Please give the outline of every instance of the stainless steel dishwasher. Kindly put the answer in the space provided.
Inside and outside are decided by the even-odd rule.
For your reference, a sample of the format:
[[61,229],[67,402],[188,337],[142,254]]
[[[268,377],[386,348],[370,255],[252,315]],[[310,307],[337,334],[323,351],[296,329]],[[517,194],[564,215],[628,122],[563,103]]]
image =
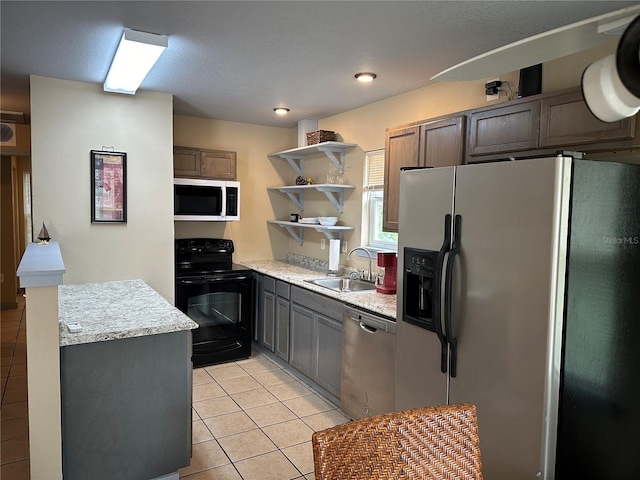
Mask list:
[[346,415],[355,420],[369,416],[393,411],[395,407],[395,378],[396,322],[346,305],[343,310],[342,384],[341,389],[341,409]]

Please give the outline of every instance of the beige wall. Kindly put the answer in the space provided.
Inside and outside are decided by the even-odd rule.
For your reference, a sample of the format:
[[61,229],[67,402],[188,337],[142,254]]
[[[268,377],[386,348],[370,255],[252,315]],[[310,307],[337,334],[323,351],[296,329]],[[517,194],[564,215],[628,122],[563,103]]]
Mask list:
[[[321,250],[321,241],[325,236],[310,229],[304,230],[303,246],[298,245],[282,228],[264,223],[266,219],[286,219],[290,213],[298,212],[294,205],[283,195],[277,192],[267,193],[267,186],[293,185],[296,174],[284,160],[270,159],[266,154],[298,146],[296,129],[290,130],[180,116],[174,118],[174,145],[233,150],[238,152],[238,176],[242,183],[242,213],[240,222],[218,223],[176,223],[176,237],[205,236],[232,238],[236,246],[235,260],[282,259],[290,252],[324,260],[328,260],[328,249]],[[304,216],[339,215],[341,223],[356,226],[355,230],[344,235],[349,249],[360,244],[360,223],[362,203],[362,180],[364,156],[366,151],[384,148],[384,133],[386,128],[507,101],[503,93],[497,101],[487,102],[483,87],[486,81],[497,78],[508,83],[514,91],[518,88],[519,72],[515,71],[476,81],[447,83],[434,83],[419,89],[318,121],[318,128],[337,132],[339,140],[358,145],[347,153],[345,183],[355,185],[356,189],[346,194],[346,209],[340,215],[320,192],[306,192]],[[579,85],[582,72],[588,64],[615,50],[615,41],[604,46],[543,64],[543,92],[555,91]],[[321,155],[307,158],[305,173],[317,183],[324,183],[329,166],[328,160]],[[351,258],[348,263],[363,268],[364,260]],[[347,263],[343,253],[341,262]]]
[[[31,76],[33,222],[37,232],[43,220],[52,238],[59,242],[66,269],[64,283],[97,282],[141,278],[172,303],[174,296],[173,262],[172,109],[172,95],[150,92],[140,92],[133,96],[105,93],[100,85]],[[127,153],[127,224],[91,224],[90,151],[106,147]]]
[[294,138],[290,129],[269,127],[181,116],[174,116],[174,145],[183,146],[236,151],[238,156],[237,177],[241,184],[241,220],[236,222],[175,222],[175,238],[201,237],[228,238],[234,241],[236,251],[234,261],[265,259],[284,259],[289,248],[288,234],[281,227],[267,226],[265,219],[283,218],[289,213],[287,200],[276,192],[267,193],[266,186],[283,185],[290,181],[290,174],[285,166],[285,160],[270,159],[267,154],[295,147]]
[[54,286],[30,287],[26,289],[27,300],[26,307],[26,325],[28,344],[27,353],[28,377],[28,389],[30,470],[31,480],[62,480],[61,396],[60,383],[60,350],[58,338],[58,287]]

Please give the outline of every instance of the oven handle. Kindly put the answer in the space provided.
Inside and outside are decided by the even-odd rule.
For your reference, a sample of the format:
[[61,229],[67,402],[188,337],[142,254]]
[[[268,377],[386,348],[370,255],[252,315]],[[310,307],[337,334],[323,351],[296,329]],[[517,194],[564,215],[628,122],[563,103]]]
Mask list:
[[198,284],[211,283],[225,281],[240,281],[248,279],[250,277],[246,276],[234,276],[218,277],[211,279],[186,280],[184,279],[178,281],[179,284],[186,285],[194,285]]

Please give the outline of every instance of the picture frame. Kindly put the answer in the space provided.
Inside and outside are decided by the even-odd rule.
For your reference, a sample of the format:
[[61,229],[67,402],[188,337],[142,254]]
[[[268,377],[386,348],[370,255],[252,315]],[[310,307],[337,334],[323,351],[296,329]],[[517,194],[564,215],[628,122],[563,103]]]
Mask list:
[[127,206],[126,153],[95,150],[91,150],[91,223],[127,223]]

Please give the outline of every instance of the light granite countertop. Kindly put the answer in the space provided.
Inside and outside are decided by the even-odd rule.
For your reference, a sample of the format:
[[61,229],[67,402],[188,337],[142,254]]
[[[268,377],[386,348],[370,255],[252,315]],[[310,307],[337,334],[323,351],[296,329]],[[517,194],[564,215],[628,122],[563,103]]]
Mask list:
[[[96,283],[59,285],[58,292],[60,346],[66,346],[189,330],[197,328],[198,324],[170,303],[141,279]],[[76,333],[69,332],[66,326],[71,323],[80,323],[82,330]]]
[[338,292],[306,282],[305,280],[327,278],[324,273],[280,261],[266,260],[264,261],[244,261],[239,263],[258,272],[287,282],[341,301],[352,306],[363,308],[372,312],[395,319],[396,315],[396,295],[378,293],[374,290],[359,292]]

